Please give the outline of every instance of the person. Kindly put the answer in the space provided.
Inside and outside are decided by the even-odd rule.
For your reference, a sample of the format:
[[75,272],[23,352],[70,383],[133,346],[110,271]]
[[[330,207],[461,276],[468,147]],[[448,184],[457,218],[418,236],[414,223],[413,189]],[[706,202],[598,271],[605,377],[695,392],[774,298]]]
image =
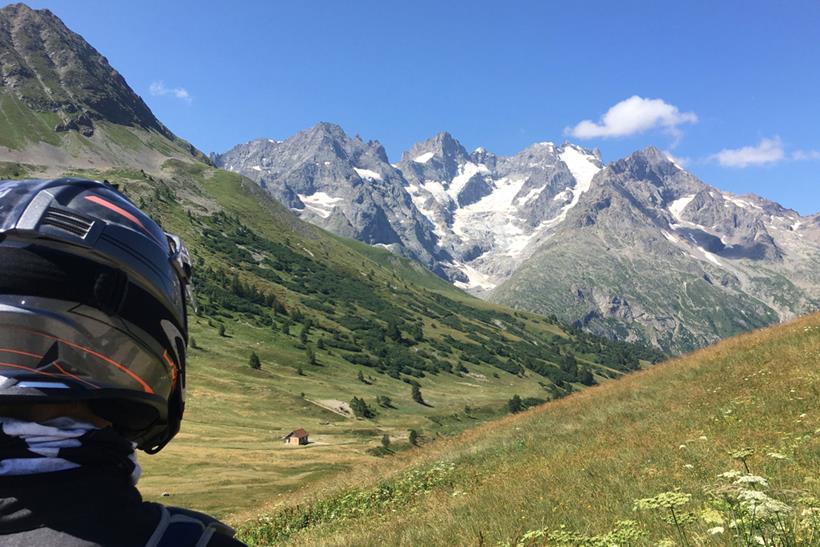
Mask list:
[[230,528],[205,514],[143,501],[136,485],[141,471],[134,449],[155,454],[178,433],[184,410],[187,333],[186,309],[192,272],[190,257],[180,238],[169,234],[110,184],[80,179],[0,181],[0,546],[126,546],[241,546]]

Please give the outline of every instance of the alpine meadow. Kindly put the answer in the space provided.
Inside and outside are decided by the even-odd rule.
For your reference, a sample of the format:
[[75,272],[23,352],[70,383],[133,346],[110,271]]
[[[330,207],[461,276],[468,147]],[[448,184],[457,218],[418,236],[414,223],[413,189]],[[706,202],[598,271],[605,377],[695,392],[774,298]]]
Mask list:
[[[820,546],[820,213],[789,207],[750,193],[719,189],[694,174],[699,162],[672,156],[684,126],[696,124],[697,116],[633,96],[601,118],[565,128],[569,142],[531,142],[496,153],[436,128],[415,136],[399,159],[382,145],[320,118],[293,131],[283,124],[205,153],[197,132],[173,133],[103,54],[51,11],[17,3],[0,8],[0,180],[81,179],[104,181],[185,242],[194,266],[188,310],[187,397],[181,431],[159,454],[140,456],[139,490],[146,500],[203,511],[229,523],[247,545],[456,545],[514,547],[679,545]],[[654,126],[675,145],[644,144],[608,161],[599,149],[575,141],[619,137],[615,122],[647,105],[659,110]],[[150,99],[193,103],[187,90],[154,82]],[[808,162],[812,151],[794,150],[786,161]],[[229,117],[254,116],[237,102]],[[702,163],[734,160],[717,152]]]

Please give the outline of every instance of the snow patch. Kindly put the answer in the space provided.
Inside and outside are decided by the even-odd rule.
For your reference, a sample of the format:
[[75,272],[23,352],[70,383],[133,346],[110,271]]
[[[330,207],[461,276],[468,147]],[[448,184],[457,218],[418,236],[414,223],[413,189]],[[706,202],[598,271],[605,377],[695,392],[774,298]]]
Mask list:
[[563,207],[561,212],[553,219],[549,221],[552,225],[563,221],[566,217],[567,213],[578,203],[582,195],[590,189],[592,180],[601,169],[597,162],[597,158],[590,154],[585,153],[573,147],[565,147],[563,151],[559,154],[559,158],[565,164],[576,181],[575,187],[571,189],[572,197],[569,203]]
[[433,152],[428,152],[418,156],[413,159],[414,162],[424,164],[434,157],[435,153]]
[[382,176],[378,173],[369,169],[365,169],[354,167],[354,171],[363,179],[371,180],[375,180],[382,181]]
[[745,209],[754,208],[762,211],[762,207],[748,201],[738,198],[732,196],[724,193],[724,198],[730,202],[741,208]]
[[448,193],[455,201],[459,194],[470,180],[476,175],[480,173],[488,173],[490,172],[486,165],[482,164],[477,164],[470,162],[468,162],[459,167],[459,172],[452,180],[448,189]]
[[701,247],[697,248],[704,254],[707,259],[717,265],[722,267],[723,265],[717,258],[714,254],[708,251]]
[[333,197],[324,192],[316,192],[311,195],[296,194],[305,206],[306,209],[308,209],[322,218],[328,218],[338,202],[343,200],[343,198]]
[[675,200],[668,206],[668,210],[675,220],[681,221],[681,216],[682,212],[691,202],[694,198],[696,194],[692,194]]
[[564,201],[571,198],[573,193],[571,188],[567,187],[569,188],[565,188],[562,192],[560,192],[553,197],[553,201]]
[[255,165],[250,168],[258,172],[262,171],[262,169],[259,165]]
[[528,202],[537,197],[541,194],[546,187],[546,185],[539,188],[532,189],[524,196],[520,197],[515,200],[518,206],[522,206],[527,204]]
[[670,241],[677,244],[681,243],[680,239],[679,239],[671,234],[665,230],[662,230],[662,233],[665,238]]
[[467,290],[472,289],[490,290],[496,287],[498,283],[489,276],[485,275],[469,265],[460,262],[453,264],[467,276],[469,281],[466,283],[458,281],[454,283],[457,287]]

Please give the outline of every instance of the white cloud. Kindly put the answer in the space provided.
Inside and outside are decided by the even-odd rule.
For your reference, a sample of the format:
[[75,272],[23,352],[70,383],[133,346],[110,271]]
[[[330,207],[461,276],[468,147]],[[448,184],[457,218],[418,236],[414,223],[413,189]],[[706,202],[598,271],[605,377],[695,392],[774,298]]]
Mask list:
[[603,115],[598,123],[588,120],[583,120],[572,128],[568,128],[564,131],[576,138],[587,139],[601,137],[605,138],[629,136],[657,128],[663,129],[677,137],[680,135],[679,125],[690,123],[695,123],[699,120],[694,112],[682,112],[675,106],[665,102],[661,99],[647,99],[635,95],[614,105]]
[[724,149],[711,157],[716,161],[721,165],[725,167],[736,167],[741,168],[751,166],[771,164],[781,161],[785,156],[784,148],[779,136],[771,139],[767,138],[763,138],[757,145],[744,147],[736,149]]
[[800,161],[803,160],[820,160],[820,150],[795,150],[792,155],[792,159]]
[[166,96],[170,95],[176,98],[184,101],[189,104],[192,102],[192,98],[187,90],[182,87],[172,88],[168,88],[163,81],[154,81],[149,88],[149,92],[154,96]]

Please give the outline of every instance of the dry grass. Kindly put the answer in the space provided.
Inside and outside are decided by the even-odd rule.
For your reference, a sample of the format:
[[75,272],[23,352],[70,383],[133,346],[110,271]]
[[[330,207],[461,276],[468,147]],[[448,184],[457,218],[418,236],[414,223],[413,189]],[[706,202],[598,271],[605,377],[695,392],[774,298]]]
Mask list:
[[[633,500],[676,488],[693,494],[695,502],[704,497],[703,486],[713,483],[717,474],[737,466],[727,452],[740,447],[754,447],[757,453],[750,462],[754,471],[769,477],[773,488],[804,492],[820,498],[820,408],[820,313],[783,325],[746,334],[642,372],[582,392],[519,415],[497,420],[385,465],[350,476],[348,484],[367,484],[406,468],[436,461],[448,461],[456,464],[457,478],[454,486],[436,490],[399,511],[373,514],[365,518],[310,527],[292,538],[296,545],[491,545],[517,538],[527,530],[565,525],[578,532],[596,534],[610,530],[616,521],[634,517]],[[670,535],[667,525],[649,516],[642,523],[652,543]],[[765,455],[772,450],[789,456],[787,460],[776,460]]]

